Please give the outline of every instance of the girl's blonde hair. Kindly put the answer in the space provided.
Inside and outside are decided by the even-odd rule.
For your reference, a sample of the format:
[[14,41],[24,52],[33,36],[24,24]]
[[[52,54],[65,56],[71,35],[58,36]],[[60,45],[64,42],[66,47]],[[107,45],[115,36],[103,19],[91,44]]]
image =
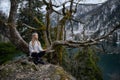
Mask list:
[[33,36],[37,34],[37,35],[39,34],[35,32],[31,35]]
[[40,45],[40,41],[38,40],[33,39],[33,35],[34,36],[39,34],[35,32],[35,33],[32,34],[32,41],[31,39],[32,43],[32,46],[34,46],[35,42],[36,40],[39,46]]

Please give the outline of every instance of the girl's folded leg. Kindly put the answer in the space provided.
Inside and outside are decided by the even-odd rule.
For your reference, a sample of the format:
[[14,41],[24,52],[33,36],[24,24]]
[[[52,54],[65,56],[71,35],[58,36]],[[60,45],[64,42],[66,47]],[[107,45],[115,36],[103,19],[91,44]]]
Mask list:
[[37,57],[37,53],[34,52],[30,55],[33,57]]
[[37,53],[32,53],[32,55],[31,55],[33,59],[33,62],[36,64],[38,64],[38,58],[39,60],[38,55]]
[[38,63],[43,64],[45,64],[43,60],[40,58],[43,57],[46,53],[46,51],[40,51],[42,52],[38,53],[38,57],[39,57]]
[[46,51],[42,51],[38,53],[38,57],[40,58],[44,56],[46,53]]

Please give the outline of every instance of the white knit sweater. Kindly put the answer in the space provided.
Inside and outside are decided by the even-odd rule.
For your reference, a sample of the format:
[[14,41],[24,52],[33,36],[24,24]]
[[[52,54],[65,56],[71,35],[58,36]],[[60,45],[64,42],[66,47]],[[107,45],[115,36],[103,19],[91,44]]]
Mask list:
[[29,42],[29,46],[30,56],[32,55],[30,54],[34,52],[39,53],[41,51],[43,51],[43,48],[42,48],[40,43],[37,41],[34,42],[34,45],[32,45],[32,41]]

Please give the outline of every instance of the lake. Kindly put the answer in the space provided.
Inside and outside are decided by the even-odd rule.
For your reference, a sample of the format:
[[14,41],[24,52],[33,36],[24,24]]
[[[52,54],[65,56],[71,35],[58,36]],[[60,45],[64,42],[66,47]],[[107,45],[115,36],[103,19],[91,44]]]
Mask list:
[[[120,48],[120,44],[119,46],[117,45],[118,46],[114,45],[112,46],[110,47],[112,48],[108,48],[111,50],[110,54],[98,54],[99,60],[98,64],[101,70],[103,75],[103,79],[106,80],[120,80],[120,50],[119,52]],[[116,54],[112,54],[112,51],[113,47],[117,49],[118,51],[117,50]]]
[[99,54],[99,64],[98,64],[101,70],[103,75],[103,79],[106,80],[120,80],[120,54]]

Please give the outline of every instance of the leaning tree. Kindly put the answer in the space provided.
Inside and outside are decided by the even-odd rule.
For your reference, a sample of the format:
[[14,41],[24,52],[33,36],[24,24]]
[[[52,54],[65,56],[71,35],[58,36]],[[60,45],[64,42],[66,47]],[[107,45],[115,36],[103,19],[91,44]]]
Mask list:
[[[56,46],[60,45],[60,46],[77,47],[81,47],[93,45],[97,44],[100,40],[104,39],[114,32],[116,30],[120,28],[120,27],[119,23],[115,25],[105,34],[98,37],[87,39],[83,41],[67,40],[66,40],[64,36],[66,24],[68,22],[77,22],[83,24],[85,24],[85,22],[83,22],[80,20],[76,20],[74,17],[74,16],[77,11],[77,6],[80,4],[78,3],[82,0],[67,0],[63,3],[59,4],[54,4],[52,0],[42,0],[44,5],[46,6],[45,20],[44,23],[41,23],[37,17],[35,15],[34,17],[37,23],[39,23],[41,28],[38,29],[31,26],[28,25],[30,24],[24,24],[23,22],[23,25],[30,28],[31,29],[38,30],[42,28],[43,29],[44,27],[43,33],[44,31],[44,39],[48,49],[48,51],[55,48]],[[6,19],[2,13],[1,12],[0,19],[0,31],[4,36],[8,37],[11,42],[19,49],[26,53],[28,53],[29,52],[28,47],[28,43],[26,43],[25,39],[24,41],[17,29],[16,18],[17,11],[18,7],[18,0],[10,0],[11,5],[10,10],[9,17],[7,18]],[[56,27],[54,31],[55,31],[56,35],[54,35],[54,39],[52,39],[52,33],[54,32],[50,30],[54,27],[51,26],[51,16],[54,12],[55,13],[63,17],[58,17],[58,21],[57,26],[53,26]],[[58,11],[54,8],[61,8],[61,11]],[[119,5],[119,0],[117,0],[116,1]],[[70,5],[68,6],[66,8],[66,5]],[[103,6],[105,6],[104,4]],[[108,26],[107,28],[109,28]]]
[[[37,24],[38,28],[33,25],[34,23],[30,24],[29,25],[29,20],[27,23],[23,22],[24,18],[19,19],[17,14],[19,2],[18,3],[19,0],[10,0],[11,5],[9,15],[9,17],[5,17],[5,15],[0,12],[0,33],[6,37],[19,49],[25,53],[29,54],[28,44],[23,38],[21,35],[21,34],[18,29],[22,26],[26,27],[28,29],[40,31],[42,31],[43,35],[43,39],[48,50],[47,49],[48,53],[50,50],[55,50],[53,58],[56,63],[59,62],[61,62],[62,51],[64,51],[64,46],[76,48],[83,47],[84,50],[77,56],[80,56],[78,60],[77,61],[77,66],[75,60],[70,58],[66,60],[65,67],[66,68],[75,76],[79,78],[81,79],[79,80],[85,80],[85,79],[81,77],[86,77],[87,74],[88,78],[88,79],[93,80],[93,76],[95,80],[96,79],[101,80],[99,71],[98,70],[96,67],[96,61],[94,61],[93,57],[94,57],[91,50],[85,47],[87,47],[93,45],[95,45],[106,38],[117,30],[120,29],[120,21],[119,17],[120,13],[119,14],[120,8],[120,1],[118,0],[109,0],[93,11],[94,12],[93,14],[88,16],[89,15],[85,16],[90,18],[87,20],[80,19],[76,18],[76,13],[80,12],[79,11],[78,7],[79,3],[81,0],[65,0],[65,2],[59,2],[59,0],[41,0],[43,5],[43,6],[47,7],[45,9],[44,15],[44,19],[42,22],[40,19],[37,15],[39,15],[39,13],[36,15],[33,15],[35,11],[30,11],[28,14],[32,20],[33,21]],[[74,34],[74,22],[77,23],[84,25],[83,29],[83,40],[77,40],[73,39],[69,40],[66,39],[66,30],[67,26],[65,26],[69,23],[71,26],[71,32],[73,36]],[[98,27],[96,31],[95,30],[92,36],[88,38],[84,38],[85,37],[86,37],[85,31],[89,25],[93,26],[95,23],[105,24],[104,26],[95,26]],[[31,5],[31,1],[35,2],[33,1],[35,0],[28,0],[30,6],[27,8],[31,10],[33,3]],[[84,72],[85,74],[87,69],[88,70],[86,75],[83,75]],[[51,24],[55,24],[55,23],[52,22],[55,21],[57,25],[53,25]],[[40,10],[42,9],[38,7],[37,9]],[[99,20],[99,18],[102,18],[102,21]],[[99,34],[103,33],[104,31],[104,34],[100,35]],[[81,66],[81,63],[83,64],[85,65]],[[108,15],[107,13],[112,13]],[[96,21],[91,21],[92,19]],[[52,55],[50,54],[48,55],[50,55],[48,58]],[[40,0],[38,0],[39,3]],[[80,34],[79,33],[78,38]],[[105,9],[105,13],[104,11]],[[56,56],[57,54],[57,58]],[[59,61],[58,59],[59,57]]]

